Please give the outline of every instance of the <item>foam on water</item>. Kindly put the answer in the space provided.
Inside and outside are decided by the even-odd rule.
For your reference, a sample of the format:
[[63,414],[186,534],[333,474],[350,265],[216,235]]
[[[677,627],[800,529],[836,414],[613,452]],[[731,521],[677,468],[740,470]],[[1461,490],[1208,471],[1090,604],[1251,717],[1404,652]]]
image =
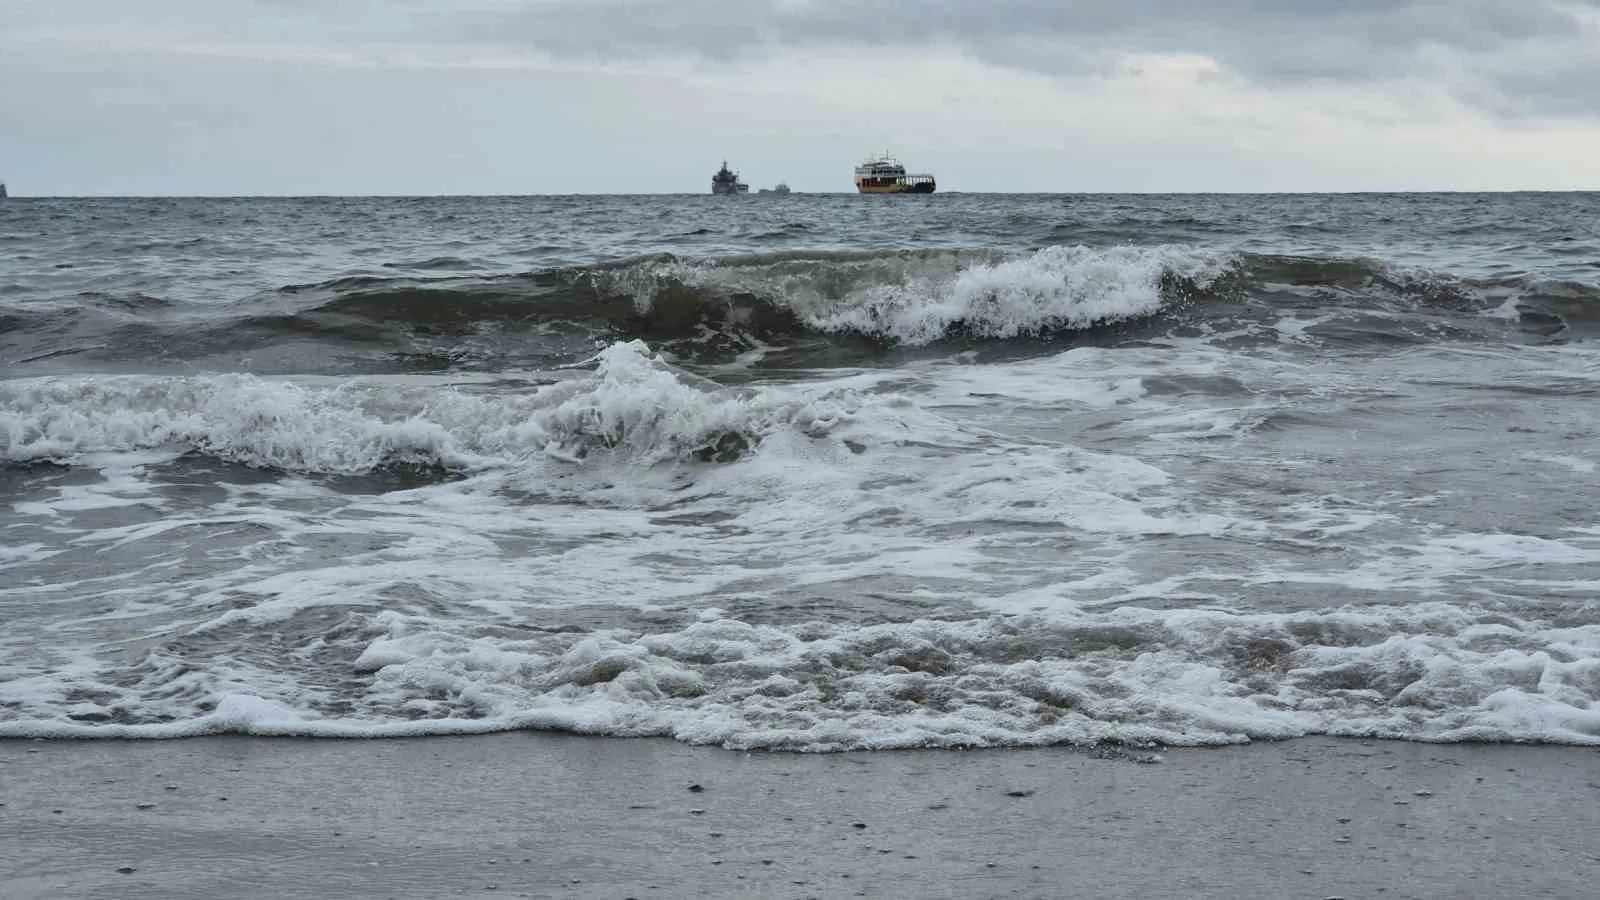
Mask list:
[[520,398],[485,400],[463,392],[412,388],[383,381],[353,381],[326,388],[240,374],[186,377],[119,376],[27,379],[0,383],[0,462],[75,461],[87,454],[171,449],[174,453],[193,452],[247,465],[297,472],[350,475],[396,466],[474,469],[520,463],[539,455],[571,460],[599,450],[622,455],[645,465],[716,448],[728,436],[753,441],[780,422],[828,418],[832,410],[805,410],[802,403],[766,403],[729,391],[713,391],[664,365],[640,341],[612,345],[597,355],[594,374],[538,386]]
[[837,309],[807,310],[819,328],[834,331],[848,330],[881,335],[914,345],[938,339],[956,325],[979,337],[1007,338],[1052,329],[1076,329],[1153,314],[1163,305],[1162,281],[1170,272],[1191,279],[1209,280],[1223,270],[1217,258],[1212,255],[1168,248],[1116,248],[1093,250],[1082,247],[1049,247],[1023,258],[967,268],[946,283],[912,283],[873,288]]
[[1163,284],[1173,278],[1204,286],[1235,264],[1229,255],[1180,247],[1116,247],[1052,246],[1022,254],[923,254],[805,262],[713,260],[696,263],[671,261],[610,272],[605,280],[635,297],[641,310],[648,310],[664,284],[687,284],[729,293],[747,292],[788,309],[812,329],[827,332],[849,332],[911,345],[929,344],[957,330],[972,336],[1004,339],[1056,330],[1080,329],[1153,315],[1168,301]]
[[[1487,522],[1472,517],[1481,500],[1409,462],[1424,455],[1400,440],[1406,416],[1436,410],[1438,372],[1458,372],[1450,401],[1461,405],[1529,375],[1489,354],[1438,360],[1407,354],[1345,366],[1310,365],[1283,350],[1232,357],[1201,340],[1135,348],[1094,348],[979,366],[966,356],[731,390],[677,371],[636,342],[608,346],[588,366],[538,380],[363,379],[346,383],[225,376],[38,379],[0,383],[5,458],[20,467],[55,460],[13,505],[12,548],[0,553],[0,605],[40,625],[0,630],[0,736],[169,737],[216,732],[373,736],[542,728],[779,749],[1000,746],[1098,742],[1204,744],[1320,733],[1439,740],[1529,740],[1600,744],[1600,629],[1593,614],[1600,532],[1581,503],[1576,526],[1553,525],[1550,503],[1533,507],[1519,532],[1504,501]],[[363,475],[399,466],[449,470],[398,489],[347,490],[324,476]],[[1570,455],[1584,393],[1527,412]],[[185,479],[180,452],[269,470]],[[1321,419],[1339,418],[1339,429],[1372,428],[1364,441],[1329,443]],[[1549,472],[1509,470],[1492,476],[1531,492]],[[1264,426],[1285,409],[1305,415],[1310,427]]]
[[143,695],[102,685],[93,690],[71,678],[21,677],[0,687],[0,736],[167,737],[213,733],[371,737],[541,728],[620,736],[661,736],[734,748],[810,750],[1043,745],[1057,743],[1214,744],[1321,734],[1436,740],[1531,740],[1600,745],[1600,625],[1568,626],[1431,604],[1407,609],[1378,607],[1293,615],[1251,615],[1218,610],[1081,612],[916,621],[857,627],[804,623],[781,626],[746,622],[711,608],[679,627],[646,632],[616,629],[584,634],[505,634],[390,612],[377,613],[348,638],[357,650],[338,694],[251,666],[197,672],[154,652],[141,666]]

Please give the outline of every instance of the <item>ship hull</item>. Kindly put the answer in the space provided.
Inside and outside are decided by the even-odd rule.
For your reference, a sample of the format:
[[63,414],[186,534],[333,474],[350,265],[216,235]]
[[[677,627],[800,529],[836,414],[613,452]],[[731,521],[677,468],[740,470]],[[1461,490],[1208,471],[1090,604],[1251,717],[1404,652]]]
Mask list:
[[864,194],[933,194],[937,185],[931,181],[910,184],[901,183],[881,184],[857,183],[858,191]]

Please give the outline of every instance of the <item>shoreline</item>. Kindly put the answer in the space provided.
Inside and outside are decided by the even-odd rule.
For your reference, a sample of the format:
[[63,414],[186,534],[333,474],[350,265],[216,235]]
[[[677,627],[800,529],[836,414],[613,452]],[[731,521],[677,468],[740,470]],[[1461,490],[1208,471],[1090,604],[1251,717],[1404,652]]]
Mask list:
[[0,895],[13,900],[73,897],[920,897],[1586,897],[1600,878],[1600,756],[1593,748],[1542,745],[1434,744],[1331,738],[1163,751],[1154,765],[1067,748],[891,751],[808,754],[730,751],[652,738],[630,739],[515,732],[473,736],[354,740],[222,736],[159,741],[0,739]]

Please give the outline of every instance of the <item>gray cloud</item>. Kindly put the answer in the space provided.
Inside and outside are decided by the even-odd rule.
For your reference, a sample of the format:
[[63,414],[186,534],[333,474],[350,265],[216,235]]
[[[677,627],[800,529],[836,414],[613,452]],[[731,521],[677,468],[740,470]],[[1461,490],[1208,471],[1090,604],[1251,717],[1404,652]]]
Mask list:
[[1499,115],[1600,115],[1600,94],[1571,79],[1588,77],[1600,55],[1600,32],[1584,26],[1583,15],[1600,16],[1600,0],[1216,0],[1202,4],[1191,0],[808,0],[531,0],[439,15],[430,27],[434,37],[533,48],[549,53],[603,59],[687,56],[727,62],[774,51],[820,45],[918,47],[932,44],[958,47],[985,61],[1061,76],[1104,70],[1122,54],[1200,54],[1214,58],[1228,74],[1268,87],[1320,82],[1370,84],[1409,79],[1431,83],[1480,108]]
[[1067,78],[1108,73],[1131,54],[1195,54],[1215,59],[1223,76],[1267,88],[1315,85],[1398,85],[1450,95],[1487,114],[1505,118],[1600,116],[1600,0],[1042,0],[386,0],[150,0],[134,6],[111,0],[20,0],[8,17],[8,32],[27,34],[30,28],[162,31],[181,40],[324,46],[336,50],[393,45],[528,52],[614,63],[670,58],[730,63],[821,47],[958,49],[986,63]]

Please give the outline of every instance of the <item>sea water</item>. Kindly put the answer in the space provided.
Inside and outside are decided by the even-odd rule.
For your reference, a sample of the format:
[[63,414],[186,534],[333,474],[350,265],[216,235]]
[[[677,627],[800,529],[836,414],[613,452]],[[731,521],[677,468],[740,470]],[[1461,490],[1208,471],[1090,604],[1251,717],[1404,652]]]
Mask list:
[[13,199],[0,207],[0,736],[155,738],[205,734],[388,736],[540,729],[789,750],[1100,744],[1214,744],[1310,735],[1600,744],[1600,195],[1068,196],[788,196],[291,199]]

